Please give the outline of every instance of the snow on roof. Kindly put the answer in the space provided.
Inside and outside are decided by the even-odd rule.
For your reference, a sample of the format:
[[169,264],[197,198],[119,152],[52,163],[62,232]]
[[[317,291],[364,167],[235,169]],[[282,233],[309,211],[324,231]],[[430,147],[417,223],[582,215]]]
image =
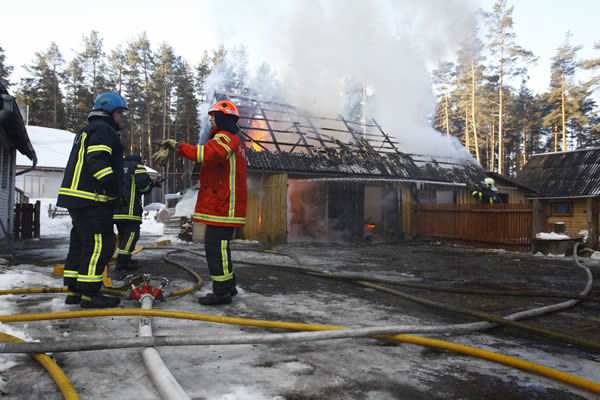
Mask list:
[[[74,133],[64,130],[34,126],[29,125],[27,128],[28,135],[32,145],[36,152],[38,159],[37,167],[60,168],[65,168],[71,149],[74,137]],[[28,158],[17,152],[17,167],[30,167],[32,163]]]

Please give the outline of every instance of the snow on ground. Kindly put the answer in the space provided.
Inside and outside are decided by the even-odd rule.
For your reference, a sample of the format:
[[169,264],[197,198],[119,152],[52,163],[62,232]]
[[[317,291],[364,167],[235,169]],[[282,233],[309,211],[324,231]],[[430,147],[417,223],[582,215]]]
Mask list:
[[565,234],[561,234],[553,232],[542,232],[536,234],[536,238],[539,239],[551,240],[564,239],[570,239],[570,237],[569,236]]
[[[69,235],[72,227],[71,219],[69,215],[63,216],[57,216],[54,218],[50,218],[48,211],[49,206],[55,207],[56,203],[56,198],[42,198],[40,199],[34,199],[30,200],[34,203],[38,200],[41,202],[40,229],[40,236],[47,238],[57,236],[63,237]],[[163,223],[156,222],[155,217],[159,210],[144,211],[142,226],[141,224],[141,234],[160,236],[163,234],[164,227]]]

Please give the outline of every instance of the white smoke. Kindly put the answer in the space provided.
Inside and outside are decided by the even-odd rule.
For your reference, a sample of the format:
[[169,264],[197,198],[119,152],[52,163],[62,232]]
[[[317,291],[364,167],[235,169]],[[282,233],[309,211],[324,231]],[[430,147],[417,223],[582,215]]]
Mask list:
[[465,158],[469,155],[456,140],[448,140],[430,128],[428,119],[434,110],[435,102],[431,82],[430,66],[455,52],[459,43],[474,24],[474,0],[299,0],[279,2],[265,1],[240,2],[225,8],[210,10],[218,15],[219,31],[225,44],[246,43],[249,53],[276,67],[289,95],[287,102],[322,116],[335,117],[343,113],[345,104],[344,84],[348,81],[364,83],[373,92],[375,101],[367,111],[367,117],[376,119],[387,133],[395,137],[404,152],[448,156],[460,149]]

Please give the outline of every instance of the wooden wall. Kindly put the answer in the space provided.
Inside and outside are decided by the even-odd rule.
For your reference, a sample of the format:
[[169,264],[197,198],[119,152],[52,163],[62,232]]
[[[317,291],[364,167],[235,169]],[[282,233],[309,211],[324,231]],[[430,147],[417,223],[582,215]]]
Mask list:
[[414,235],[414,189],[412,184],[406,183],[401,183],[399,186],[401,206],[402,231],[407,239]]
[[[566,225],[566,231],[570,233],[578,233],[582,230],[589,230],[587,221],[586,204],[586,199],[573,199],[573,216],[549,216],[551,215],[549,207],[553,201],[548,200],[544,202],[547,208],[548,222],[547,232],[551,232],[553,229],[553,224],[557,222],[564,222]],[[559,201],[557,199],[553,202]]]
[[246,224],[243,228],[239,230],[237,237],[242,239],[251,240],[256,240],[261,242],[270,244],[287,242],[287,174],[268,175],[263,174],[252,173],[248,175],[248,196],[247,203]]

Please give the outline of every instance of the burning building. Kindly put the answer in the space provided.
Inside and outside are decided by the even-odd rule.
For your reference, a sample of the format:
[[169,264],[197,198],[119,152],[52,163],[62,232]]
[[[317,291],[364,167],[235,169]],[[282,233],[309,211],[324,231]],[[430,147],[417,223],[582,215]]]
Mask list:
[[440,162],[430,158],[400,151],[398,142],[386,133],[374,119],[365,123],[349,121],[340,116],[332,118],[313,115],[290,105],[232,94],[215,92],[214,102],[229,99],[237,104],[240,112],[241,138],[247,149],[248,167],[248,199],[247,222],[237,237],[269,243],[282,243],[301,240],[318,241],[357,241],[376,238],[402,238],[414,234],[414,220],[413,205],[418,202],[453,203],[457,201],[457,188],[464,187],[466,181],[481,181],[485,172],[475,163]]

